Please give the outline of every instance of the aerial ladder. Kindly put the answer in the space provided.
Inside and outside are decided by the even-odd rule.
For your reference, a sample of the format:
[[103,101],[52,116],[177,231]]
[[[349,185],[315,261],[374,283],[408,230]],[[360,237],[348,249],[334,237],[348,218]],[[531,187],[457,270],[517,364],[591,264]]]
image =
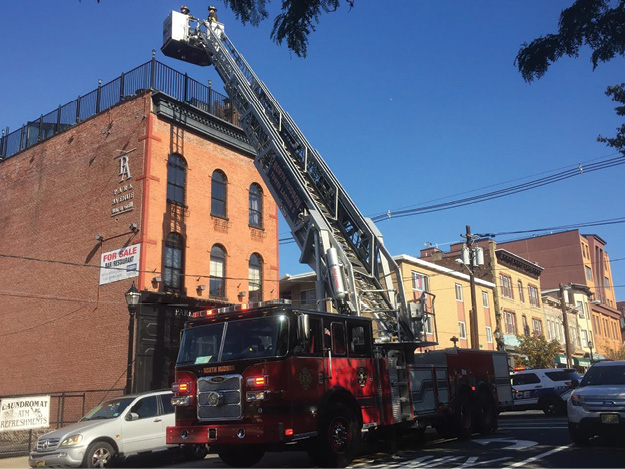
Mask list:
[[320,155],[310,144],[290,116],[280,105],[227,36],[223,24],[172,11],[165,21],[162,51],[165,55],[201,66],[214,66],[234,107],[240,115],[239,123],[256,151],[254,163],[279,207],[301,252],[300,262],[308,264],[317,274],[317,308],[324,311],[326,300],[330,298],[336,312],[369,317],[373,320],[375,340],[379,342],[412,342],[422,346],[428,345],[423,329],[425,318],[424,301],[407,304],[400,269],[382,242],[382,236],[371,220],[362,215]]

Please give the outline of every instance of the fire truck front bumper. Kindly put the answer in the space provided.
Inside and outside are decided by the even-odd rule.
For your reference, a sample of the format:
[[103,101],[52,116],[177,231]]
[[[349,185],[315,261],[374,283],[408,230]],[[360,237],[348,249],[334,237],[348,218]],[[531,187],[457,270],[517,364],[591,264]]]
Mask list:
[[273,425],[262,425],[250,423],[235,423],[224,425],[211,425],[179,426],[167,427],[166,444],[207,444],[213,446],[225,446],[247,444],[285,444],[315,436],[311,434],[296,434],[281,421]]

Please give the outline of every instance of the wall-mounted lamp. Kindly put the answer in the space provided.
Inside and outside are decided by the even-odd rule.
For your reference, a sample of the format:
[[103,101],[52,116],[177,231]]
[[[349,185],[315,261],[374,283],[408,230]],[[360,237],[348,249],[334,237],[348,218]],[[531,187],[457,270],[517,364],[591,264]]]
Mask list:
[[197,288],[198,292],[200,292],[204,290],[206,290],[206,285],[202,284],[198,285]]
[[239,297],[245,297],[247,293],[246,291],[240,291],[238,294]]
[[131,223],[129,226],[130,231],[134,232],[135,233],[139,232],[139,228],[137,223]]
[[155,277],[152,280],[153,283],[158,283],[162,281],[162,278],[159,276]]
[[601,301],[599,300],[594,300],[590,301],[591,304],[596,305],[600,305],[601,303]]
[[99,233],[95,235],[95,239],[98,241],[102,242],[104,240],[104,236],[101,234]]

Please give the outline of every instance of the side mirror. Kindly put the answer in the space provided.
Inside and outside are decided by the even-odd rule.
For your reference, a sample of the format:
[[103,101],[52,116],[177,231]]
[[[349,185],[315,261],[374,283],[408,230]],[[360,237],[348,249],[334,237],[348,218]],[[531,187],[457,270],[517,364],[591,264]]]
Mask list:
[[573,388],[574,389],[579,387],[579,380],[577,379],[573,379],[571,382],[571,388]]
[[125,419],[128,421],[134,421],[139,419],[139,414],[133,412],[129,412],[126,416]]

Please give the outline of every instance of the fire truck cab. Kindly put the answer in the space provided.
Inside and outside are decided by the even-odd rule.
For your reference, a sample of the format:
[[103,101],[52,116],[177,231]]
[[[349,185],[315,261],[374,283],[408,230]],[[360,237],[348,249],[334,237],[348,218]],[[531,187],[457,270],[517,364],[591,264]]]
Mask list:
[[343,465],[352,460],[362,430],[393,420],[391,396],[381,393],[382,389],[391,389],[387,378],[386,386],[380,386],[381,363],[373,358],[382,350],[374,350],[371,319],[361,317],[301,310],[291,307],[288,300],[275,300],[251,305],[241,305],[198,313],[186,324],[179,352],[174,387],[177,425],[167,429],[167,442],[209,444],[225,462],[235,466],[255,464],[266,450],[280,450],[289,445],[322,436],[319,453],[324,464]]

